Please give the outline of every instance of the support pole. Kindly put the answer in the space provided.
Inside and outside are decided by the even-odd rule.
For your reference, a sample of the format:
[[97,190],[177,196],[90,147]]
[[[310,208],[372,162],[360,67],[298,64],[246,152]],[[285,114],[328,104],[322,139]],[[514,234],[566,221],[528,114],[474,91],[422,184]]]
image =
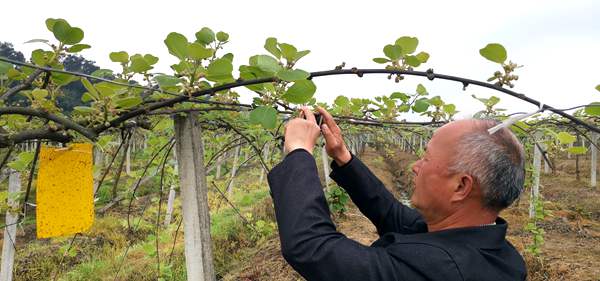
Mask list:
[[168,196],[168,199],[166,213],[165,217],[164,226],[167,227],[170,225],[172,216],[174,203],[176,194],[175,187],[174,185],[171,185]]
[[548,174],[551,172],[550,169],[550,165],[547,159],[549,160],[549,154],[547,153],[548,149],[548,147],[545,142],[542,144],[540,144],[543,149],[546,153],[545,154],[545,158],[543,154],[542,157],[542,158],[544,170],[544,174]]
[[534,139],[534,145],[533,168],[533,183],[531,188],[530,199],[529,217],[532,218],[535,216],[535,201],[539,199],[539,187],[540,179],[541,159],[542,157],[541,152],[536,144]]
[[231,171],[230,176],[229,184],[227,188],[227,192],[230,197],[233,193],[233,189],[235,178],[238,168],[238,161],[239,161],[241,145],[238,145],[235,150],[234,160],[233,162]]
[[12,170],[9,171],[8,200],[9,211],[7,209],[5,223],[7,225],[4,230],[2,254],[2,262],[0,270],[0,281],[13,281],[13,275],[12,277],[14,261],[16,239],[16,231],[18,218],[19,214],[11,210],[18,210],[18,203],[15,199],[20,191],[21,187],[20,173]]
[[591,140],[592,138],[592,143],[590,144],[591,154],[591,180],[590,187],[595,188],[597,184],[596,182],[597,180],[597,155],[598,151],[596,147],[597,141],[599,137],[598,133],[592,133]]
[[[266,143],[264,147],[263,148],[263,161],[264,159],[265,163],[269,163],[269,161],[268,160],[270,155],[269,154],[271,149],[270,147],[270,143]],[[259,180],[259,184],[262,184],[264,177],[266,173],[264,167],[263,168],[261,164],[260,167],[261,165],[260,171],[261,171]]]
[[321,156],[323,168],[324,177],[325,181],[325,190],[328,191],[329,191],[330,178],[329,177],[329,171],[328,156],[326,150],[325,145],[322,146]]
[[185,255],[187,275],[187,280],[194,281],[216,281],[214,270],[212,254],[212,244],[210,234],[210,221],[207,195],[208,191],[204,165],[204,153],[201,141],[201,127],[197,119],[197,114],[192,113],[185,116],[174,116],[177,159],[181,190],[181,194],[184,224]]
[[126,173],[127,175],[131,175],[131,151],[134,140],[132,136],[126,148]]

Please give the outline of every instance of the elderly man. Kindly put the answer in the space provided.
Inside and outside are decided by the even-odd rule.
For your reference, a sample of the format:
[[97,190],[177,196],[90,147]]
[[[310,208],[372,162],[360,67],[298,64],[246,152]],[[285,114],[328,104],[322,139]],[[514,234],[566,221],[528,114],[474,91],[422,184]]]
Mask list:
[[[507,128],[490,135],[487,130],[497,124],[493,121],[465,120],[452,122],[438,129],[429,142],[424,156],[413,165],[415,189],[411,201],[416,210],[401,204],[356,156],[352,155],[345,146],[340,129],[327,111],[318,108],[325,122],[320,129],[311,111],[303,107],[305,119],[295,118],[286,125],[285,148],[288,154],[282,162],[272,169],[268,177],[275,208],[283,255],[287,262],[307,280],[479,280],[526,280],[526,269],[522,257],[506,239],[507,222],[498,216],[500,211],[510,205],[522,193],[524,180],[524,154],[522,146]],[[333,158],[331,177],[347,192],[363,214],[376,226],[380,238],[370,246],[364,246],[336,231],[321,186],[312,152],[316,141],[321,132],[325,138],[327,154]]]

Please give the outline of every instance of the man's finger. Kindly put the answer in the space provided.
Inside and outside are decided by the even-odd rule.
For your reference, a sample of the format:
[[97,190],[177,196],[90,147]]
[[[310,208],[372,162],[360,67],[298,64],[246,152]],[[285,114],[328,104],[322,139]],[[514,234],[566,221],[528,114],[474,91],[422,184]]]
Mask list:
[[341,132],[341,131],[337,125],[331,114],[321,107],[318,107],[318,109],[319,113],[323,116],[325,124],[327,124],[330,130],[330,131],[338,133]]
[[301,109],[301,111],[304,115],[306,119],[307,120],[316,124],[316,120],[314,115],[312,111],[307,107],[303,106]]
[[327,144],[331,145],[329,146],[334,146],[337,144],[337,140],[333,133],[331,131],[327,124],[323,124],[322,126],[321,124],[321,130]]

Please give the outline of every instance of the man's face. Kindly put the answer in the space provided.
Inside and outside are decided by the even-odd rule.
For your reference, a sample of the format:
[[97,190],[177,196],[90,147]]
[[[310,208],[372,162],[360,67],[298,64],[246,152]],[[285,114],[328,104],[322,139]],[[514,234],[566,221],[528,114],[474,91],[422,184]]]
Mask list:
[[414,182],[415,188],[411,198],[411,202],[414,207],[418,209],[427,221],[435,221],[444,217],[451,213],[451,198],[457,183],[456,179],[453,174],[448,171],[448,166],[450,165],[455,153],[455,146],[460,137],[465,132],[467,125],[463,122],[453,122],[442,127],[436,131],[426,147],[426,150],[422,158],[415,163],[412,168],[414,175]]

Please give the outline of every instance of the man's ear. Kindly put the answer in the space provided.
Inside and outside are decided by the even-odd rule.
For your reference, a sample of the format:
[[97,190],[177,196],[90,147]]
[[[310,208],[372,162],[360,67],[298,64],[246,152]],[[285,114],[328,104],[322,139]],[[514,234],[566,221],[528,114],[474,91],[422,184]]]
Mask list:
[[451,198],[451,202],[455,202],[462,201],[469,197],[472,192],[474,192],[475,186],[475,179],[470,174],[460,173],[455,176],[456,184]]

